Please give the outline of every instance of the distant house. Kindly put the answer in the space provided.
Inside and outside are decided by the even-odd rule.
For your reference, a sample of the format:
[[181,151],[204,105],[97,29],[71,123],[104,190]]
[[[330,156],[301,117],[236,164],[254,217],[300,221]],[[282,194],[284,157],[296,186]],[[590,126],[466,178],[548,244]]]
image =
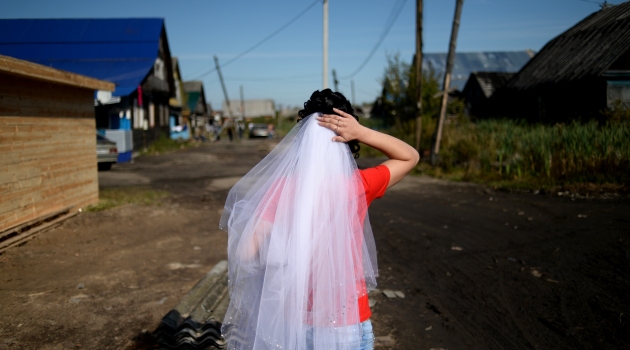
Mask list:
[[[275,117],[275,108],[274,101],[270,99],[261,99],[259,100],[244,100],[242,104],[240,100],[230,100],[230,106],[231,116],[235,118],[244,117],[244,118],[267,117]],[[228,111],[227,103],[223,100],[222,108],[224,117],[229,116]]]
[[74,214],[81,208],[98,201],[98,186],[94,98],[94,90],[113,91],[115,84],[0,55],[0,244],[0,252],[27,239],[34,226],[44,220],[48,221],[37,227],[44,228],[64,218]]
[[47,66],[114,82],[117,86],[113,92],[101,91],[95,94],[96,114],[96,127],[116,142],[120,151],[119,161],[130,161],[132,149],[141,149],[160,135],[168,132],[169,98],[176,95],[170,52],[163,18],[121,18],[114,19],[0,19],[0,53]]
[[492,116],[496,116],[500,113],[497,109],[497,96],[494,96],[494,93],[504,87],[507,83],[516,73],[494,72],[472,72],[462,92],[462,96],[465,103],[465,112],[468,116],[480,118]]
[[185,90],[179,65],[179,61],[177,57],[172,57],[171,59],[173,70],[173,76],[175,87],[175,97],[171,97],[169,101],[170,110],[169,123],[169,130],[170,138],[177,139],[188,140],[191,135],[189,122],[183,115],[188,108],[187,106],[188,96]]
[[209,115],[208,105],[205,98],[205,91],[202,81],[187,81],[183,83],[183,87],[187,95],[187,103],[184,115],[187,117],[190,122],[194,134],[196,135],[204,132],[205,126],[210,118]]
[[[476,72],[517,72],[534,56],[534,52],[529,49],[524,51],[481,52],[460,52],[456,53],[451,82],[451,88],[462,91],[471,73]],[[440,75],[443,75],[446,67],[447,53],[428,53],[423,55],[423,69],[432,69]]]
[[552,122],[573,120],[577,118],[591,118],[599,115],[601,111],[619,102],[630,108],[630,2],[625,2],[618,5],[606,7],[592,14],[571,28],[550,41],[507,85],[510,100],[506,110],[510,115],[535,120]]

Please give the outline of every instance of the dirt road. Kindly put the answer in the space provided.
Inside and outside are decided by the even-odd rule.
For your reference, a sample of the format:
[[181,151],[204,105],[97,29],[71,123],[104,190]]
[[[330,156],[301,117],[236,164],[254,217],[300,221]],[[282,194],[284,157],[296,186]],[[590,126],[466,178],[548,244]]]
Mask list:
[[[374,203],[369,211],[379,253],[379,290],[403,291],[405,297],[390,298],[375,292],[374,323],[380,349],[521,349],[630,348],[630,199],[579,199],[574,201],[566,197],[503,193],[475,185],[422,178],[407,178]],[[95,213],[83,213],[26,244],[0,255],[0,349],[139,349],[145,347],[143,330],[153,331],[162,316],[218,261],[225,258],[226,235],[218,229],[219,212],[229,187],[269,151],[273,144],[266,141],[210,144],[166,155],[139,158],[132,164],[125,164],[99,174],[100,186],[144,186],[172,193],[160,203],[148,206],[126,206]],[[368,165],[373,160],[362,160],[361,164]]]

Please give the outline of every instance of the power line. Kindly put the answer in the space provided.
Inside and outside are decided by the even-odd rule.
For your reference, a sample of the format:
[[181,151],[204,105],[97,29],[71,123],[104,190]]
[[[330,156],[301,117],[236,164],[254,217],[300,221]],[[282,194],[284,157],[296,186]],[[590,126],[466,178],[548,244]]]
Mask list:
[[307,75],[301,75],[282,77],[255,77],[251,78],[239,77],[225,77],[224,79],[227,81],[248,81],[252,82],[261,81],[278,81],[309,78],[313,78],[320,75],[318,74],[309,74]]
[[[253,50],[285,29],[294,22],[307,12],[322,0],[315,0],[302,11],[288,22],[272,33],[257,43],[233,58],[222,64],[221,66],[224,67],[232,63]],[[216,67],[201,74],[192,80],[196,80],[216,71]]]
[[401,12],[407,0],[398,0],[394,5],[390,14],[388,18],[384,29],[379,39],[367,57],[363,62],[354,72],[347,76],[342,77],[339,79],[345,80],[350,79],[360,72],[371,59],[378,49],[393,26],[393,25]]

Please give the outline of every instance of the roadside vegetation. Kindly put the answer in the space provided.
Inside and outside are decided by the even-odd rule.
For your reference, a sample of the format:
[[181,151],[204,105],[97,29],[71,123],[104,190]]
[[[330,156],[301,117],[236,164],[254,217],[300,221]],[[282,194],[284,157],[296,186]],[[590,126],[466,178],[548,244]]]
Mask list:
[[549,125],[533,125],[511,120],[485,120],[474,123],[462,118],[446,125],[440,155],[441,161],[437,167],[430,167],[427,163],[420,166],[419,171],[427,174],[461,180],[470,180],[488,183],[499,187],[552,189],[564,185],[595,184],[606,185],[607,190],[618,190],[630,182],[630,123],[617,123],[611,122],[601,125],[596,122]]
[[122,188],[103,188],[99,189],[99,201],[97,204],[87,207],[86,210],[90,212],[97,212],[102,211],[116,207],[126,205],[150,205],[159,204],[164,198],[168,197],[169,193],[165,191],[159,191],[144,187],[126,187]]
[[152,143],[146,148],[141,151],[141,155],[156,155],[168,153],[178,150],[193,147],[195,147],[200,143],[194,140],[174,140],[162,134],[157,140]]
[[[498,188],[543,190],[552,191],[563,189],[579,192],[607,192],[628,191],[630,182],[630,118],[627,110],[619,108],[603,112],[601,120],[566,124],[532,124],[524,121],[501,119],[472,121],[464,116],[463,102],[455,100],[449,103],[438,165],[434,166],[422,161],[417,168],[416,173],[455,180],[481,182]],[[375,101],[373,112],[376,118],[361,120],[364,125],[398,137],[413,145],[415,130],[415,92],[413,67],[400,59],[400,55],[390,55],[382,81],[384,94]],[[421,147],[425,161],[430,150],[439,109],[439,83],[435,72],[429,69],[423,73],[423,109]],[[381,156],[378,151],[362,145],[361,157]]]

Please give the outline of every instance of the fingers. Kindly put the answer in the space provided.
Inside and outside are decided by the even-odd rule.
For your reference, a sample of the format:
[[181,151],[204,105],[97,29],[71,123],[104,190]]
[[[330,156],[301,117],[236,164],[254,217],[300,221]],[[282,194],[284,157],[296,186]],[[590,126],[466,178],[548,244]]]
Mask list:
[[326,115],[324,114],[317,118],[320,122],[330,123],[336,125],[343,119],[341,116],[335,115]]
[[334,123],[324,121],[323,118],[319,118],[321,119],[318,119],[318,124],[321,126],[325,127],[334,131],[336,131],[336,130],[338,127],[337,123],[332,122]]
[[332,141],[336,142],[340,142],[344,143],[348,141],[343,137],[341,136],[336,136],[332,138]]
[[323,126],[336,132],[342,126],[341,123],[341,118],[337,116],[337,118],[332,117],[328,116],[321,116],[317,118],[319,126]]
[[333,108],[333,111],[338,114],[338,115],[346,118],[351,117],[353,116],[343,111],[336,108]]

